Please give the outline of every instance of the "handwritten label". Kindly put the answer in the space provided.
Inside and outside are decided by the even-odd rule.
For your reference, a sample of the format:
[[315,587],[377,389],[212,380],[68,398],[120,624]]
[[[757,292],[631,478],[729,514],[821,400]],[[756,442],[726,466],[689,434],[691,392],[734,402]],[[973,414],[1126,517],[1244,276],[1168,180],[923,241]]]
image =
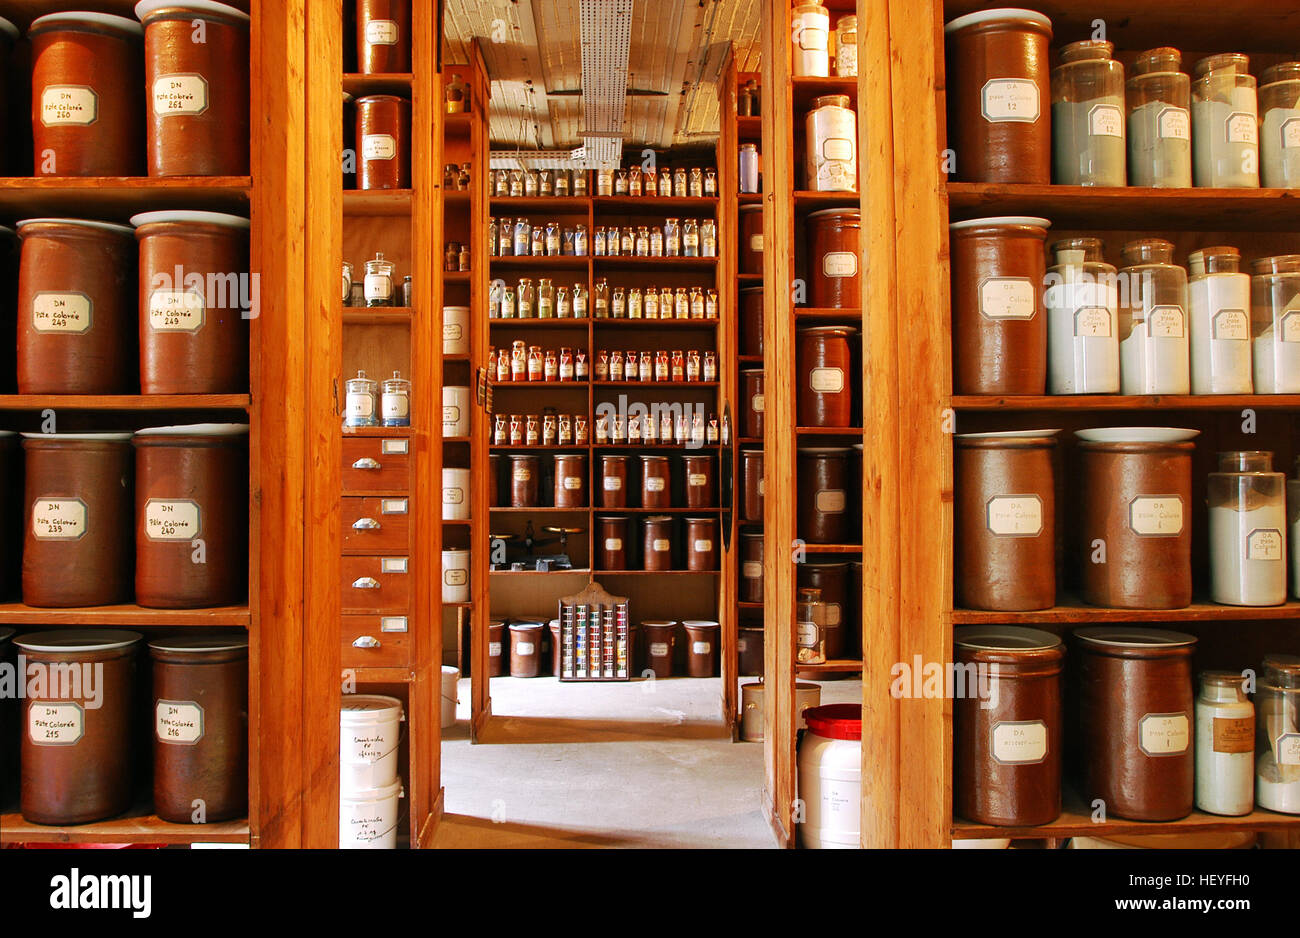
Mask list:
[[1190,740],[1188,716],[1183,713],[1159,713],[1143,715],[1139,724],[1139,747],[1144,754],[1151,756],[1178,755],[1188,750]]
[[392,160],[396,158],[397,152],[397,145],[394,137],[386,134],[371,134],[363,136],[362,148],[363,160]]
[[398,42],[399,32],[397,22],[390,20],[372,20],[365,25],[365,42],[370,45],[394,45]]
[[994,497],[989,500],[986,507],[986,524],[989,531],[998,536],[1021,537],[1036,537],[1043,531],[1042,503],[1038,495],[1013,495]]
[[204,710],[199,704],[189,701],[172,701],[159,699],[156,704],[155,715],[155,730],[158,741],[166,744],[179,745],[194,745],[204,737]]
[[153,113],[158,116],[195,115],[204,113],[208,107],[208,84],[205,78],[196,74],[176,74],[157,77],[152,86],[152,99]]
[[448,586],[458,587],[468,584],[468,571],[462,568],[450,568],[444,571],[444,584]]
[[190,541],[200,536],[201,526],[201,511],[197,502],[190,500],[177,500],[149,499],[145,506],[145,532],[148,539],[156,541]]
[[1253,717],[1234,718],[1214,717],[1212,724],[1212,747],[1214,752],[1231,753],[1246,753],[1253,752],[1255,727]]
[[988,278],[981,282],[979,289],[979,304],[980,314],[986,318],[994,320],[1031,320],[1036,313],[1036,295],[1033,283],[1027,278]]
[[1284,733],[1277,737],[1274,742],[1275,759],[1279,765],[1300,765],[1300,733]]
[[809,385],[812,390],[819,393],[841,393],[844,388],[844,373],[842,369],[834,367],[819,367],[809,370]]
[[1158,117],[1158,134],[1160,138],[1190,140],[1190,115],[1186,108],[1174,107],[1167,107],[1162,109]]
[[1182,339],[1185,334],[1184,322],[1185,324],[1184,310],[1178,306],[1158,306],[1151,309],[1147,319],[1149,336],[1155,338],[1161,338]]
[[1300,117],[1292,118],[1284,122],[1281,128],[1282,145],[1284,149],[1296,148],[1300,148]]
[[1258,123],[1256,115],[1246,112],[1234,112],[1227,117],[1225,121],[1226,136],[1227,142],[1248,145],[1256,145],[1258,141]]
[[1254,529],[1246,536],[1246,560],[1263,561],[1282,561],[1284,551],[1284,540],[1281,531],[1274,529]]
[[42,90],[40,108],[40,118],[43,125],[48,126],[68,125],[85,126],[96,122],[98,115],[98,100],[96,92],[88,86],[49,85]]
[[1212,318],[1212,336],[1215,340],[1238,341],[1247,341],[1250,336],[1250,325],[1249,318],[1245,311],[1238,309],[1225,309],[1217,312]]
[[89,331],[93,322],[93,303],[87,295],[78,293],[37,293],[33,298],[32,307],[33,327],[36,332],[55,332],[83,334]]
[[31,515],[32,533],[36,539],[73,541],[82,538],[87,531],[88,512],[86,504],[78,498],[39,498],[33,503]]
[[71,702],[51,703],[33,702],[28,709],[28,731],[30,742],[40,746],[64,746],[77,744],[84,734],[84,712],[81,705]]
[[822,264],[823,274],[829,278],[843,278],[856,276],[858,271],[858,259],[856,254],[851,252],[830,252],[823,255]]
[[1124,124],[1122,112],[1119,107],[1112,105],[1095,105],[1090,112],[1090,135],[1096,136],[1122,137]]
[[1074,334],[1078,337],[1110,338],[1112,334],[1112,319],[1109,309],[1093,306],[1077,309],[1074,314]]
[[994,724],[991,733],[991,752],[996,762],[1009,765],[1041,763],[1045,759],[1048,749],[1048,731],[1044,721],[1007,721]]
[[1166,496],[1140,496],[1133,499],[1129,507],[1129,524],[1132,531],[1140,536],[1176,536],[1182,533],[1184,520],[1184,507],[1181,497],[1176,495]]
[[149,322],[151,329],[157,332],[179,332],[194,333],[200,330],[204,324],[205,316],[205,302],[202,294],[190,291],[160,291],[152,292],[149,301]]
[[842,490],[828,490],[817,491],[815,500],[816,510],[822,514],[831,514],[844,512],[846,504],[846,493]]
[[981,94],[981,114],[989,122],[1036,122],[1040,116],[1041,108],[1039,90],[1035,82],[1025,79],[991,79],[984,84]]

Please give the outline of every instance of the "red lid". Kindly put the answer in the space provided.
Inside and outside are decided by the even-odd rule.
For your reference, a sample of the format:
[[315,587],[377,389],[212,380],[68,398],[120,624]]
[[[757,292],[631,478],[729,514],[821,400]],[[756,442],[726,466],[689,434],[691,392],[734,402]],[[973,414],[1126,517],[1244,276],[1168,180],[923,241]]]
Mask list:
[[861,705],[853,704],[832,704],[804,710],[803,717],[810,731],[824,738],[848,740],[861,740]]

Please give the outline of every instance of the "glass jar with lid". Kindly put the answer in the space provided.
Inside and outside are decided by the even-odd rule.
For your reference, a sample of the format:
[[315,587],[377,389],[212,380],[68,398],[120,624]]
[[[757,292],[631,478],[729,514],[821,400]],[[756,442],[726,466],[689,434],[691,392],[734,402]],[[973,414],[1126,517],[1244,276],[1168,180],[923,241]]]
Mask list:
[[587,287],[583,283],[579,282],[573,285],[572,292],[572,313],[574,319],[583,319],[587,318],[589,311],[589,299]]
[[567,197],[570,193],[570,180],[569,171],[565,169],[557,169],[553,171],[554,179],[553,185],[554,191],[554,195],[558,197]]
[[755,78],[746,81],[739,93],[738,106],[738,115],[745,117],[760,116],[761,108],[761,96],[758,82]]
[[537,319],[549,319],[556,318],[555,307],[555,290],[552,278],[540,278],[537,290]]
[[394,371],[392,377],[383,381],[381,402],[382,424],[386,427],[410,427],[410,399],[411,385],[410,381],[401,377],[400,372]]
[[457,178],[457,189],[464,192],[470,188],[472,180],[472,163],[466,162],[460,165]]
[[643,195],[644,181],[644,175],[639,167],[633,167],[628,172],[628,195],[635,197],[639,197]]
[[341,268],[342,286],[341,301],[344,306],[349,305],[351,297],[353,281],[353,265],[349,262],[343,260]]
[[650,256],[650,235],[648,226],[638,226],[635,241],[635,255],[639,257],[646,257]]
[[514,234],[514,221],[507,217],[499,220],[497,232],[498,240],[498,255],[505,257],[513,256]]
[[499,318],[508,319],[512,319],[517,318],[517,300],[515,288],[508,285],[502,285],[500,309],[501,313]]
[[850,106],[850,98],[846,95],[824,95],[814,99],[806,118],[805,170],[808,189],[815,191],[857,191],[857,140],[856,115]]
[[688,196],[688,170],[684,167],[676,167],[673,172],[673,184],[672,193],[674,197],[680,198]]
[[1261,164],[1261,182],[1263,186],[1277,188],[1300,188],[1300,61],[1279,63],[1264,70],[1260,78],[1258,97],[1262,137],[1260,146]]
[[1256,79],[1249,73],[1249,56],[1237,53],[1225,53],[1202,58],[1195,65],[1196,77],[1192,84],[1193,166],[1195,184],[1200,187],[1236,187],[1251,188],[1259,186],[1258,128]]
[[1048,269],[1045,302],[1048,319],[1048,391],[1052,394],[1118,393],[1120,386],[1118,325],[1118,280],[1115,268],[1103,260],[1103,247],[1101,239],[1086,237],[1058,241],[1051,246],[1057,263]]
[[717,179],[717,171],[715,167],[708,167],[704,169],[703,190],[704,196],[709,197],[716,197],[718,194]]
[[382,307],[391,306],[393,301],[394,286],[393,282],[394,266],[392,262],[385,259],[382,252],[378,252],[374,259],[365,262],[364,295],[367,307]]
[[675,289],[673,299],[673,319],[684,320],[690,318],[690,304],[689,295],[685,287],[679,287]]
[[572,302],[568,288],[564,286],[555,287],[555,308],[556,318],[565,319],[573,318]]
[[1215,246],[1194,251],[1189,256],[1189,269],[1190,381],[1192,394],[1253,394],[1251,355],[1250,276],[1239,271],[1240,253],[1235,247]]
[[705,305],[705,318],[709,320],[716,320],[718,317],[718,291],[713,288],[708,288],[706,292]]
[[571,185],[572,195],[576,197],[586,197],[589,193],[589,180],[588,171],[584,169],[574,169],[572,172]]
[[344,427],[371,427],[379,425],[377,401],[378,382],[367,377],[365,371],[358,371],[356,376],[345,381],[345,404]]
[[1161,239],[1142,239],[1125,244],[1121,253],[1125,265],[1119,273],[1129,289],[1120,293],[1119,326],[1121,366],[1121,393],[1127,395],[1190,394],[1189,348],[1186,309],[1188,301],[1187,273],[1183,268],[1173,263],[1174,244]]
[[614,174],[612,169],[598,169],[596,172],[596,196],[613,196],[613,186]]
[[532,227],[531,236],[531,248],[530,252],[532,256],[546,256],[546,232],[543,224],[539,224]]
[[498,225],[498,219],[494,218],[490,218],[488,228],[488,240],[489,256],[494,257],[499,256]]
[[1255,392],[1261,394],[1300,393],[1300,254],[1259,258],[1253,262],[1251,283],[1252,351],[1253,376]]
[[1287,520],[1285,476],[1272,470],[1272,452],[1247,451],[1218,453],[1218,471],[1209,474],[1207,491],[1211,597],[1214,602],[1233,605],[1258,606],[1278,605],[1285,602],[1287,594],[1286,541]]
[[693,218],[686,218],[682,226],[682,257],[701,257],[700,229],[698,221]]
[[692,197],[704,197],[704,181],[703,168],[699,167],[693,167],[689,169],[688,186],[688,195]]
[[510,179],[509,172],[504,169],[497,169],[492,172],[493,188],[493,194],[498,197],[508,197],[510,189]]
[[665,166],[660,168],[659,173],[659,181],[657,189],[658,195],[662,197],[670,197],[673,192],[673,174],[671,168]]
[[457,164],[453,163],[449,163],[444,165],[444,176],[443,185],[445,190],[450,191],[456,191],[458,187],[459,171]]
[[589,252],[588,233],[585,224],[578,224],[576,227],[574,241],[574,248],[575,256],[587,256]]
[[1270,654],[1264,658],[1261,677],[1256,688],[1256,773],[1255,796],[1258,805],[1269,810],[1291,814],[1300,814],[1300,657],[1280,654]]
[[609,308],[610,292],[607,278],[600,278],[596,281],[593,291],[593,319],[609,319]]
[[655,285],[646,287],[644,303],[644,318],[649,319],[659,319],[660,297],[658,289]]
[[576,256],[576,233],[575,229],[566,227],[562,231],[562,243],[561,252],[562,256]]
[[743,194],[759,193],[759,171],[760,159],[757,143],[743,143],[740,148],[739,157],[739,191]]
[[524,195],[531,198],[539,196],[540,184],[540,179],[538,170],[534,169],[530,169],[525,172],[524,181]]
[[825,649],[826,605],[823,601],[821,588],[805,588],[798,589],[796,616],[796,662],[800,665],[824,664],[826,660]]
[[453,75],[444,90],[445,111],[447,114],[464,113],[469,110],[469,100],[468,87],[459,75]]
[[1104,40],[1084,40],[1066,45],[1061,51],[1061,64],[1053,70],[1051,79],[1052,97],[1053,179],[1056,184],[1096,186],[1124,186],[1126,181],[1125,106],[1125,86],[1123,65],[1112,58],[1113,44]]
[[605,226],[595,226],[593,233],[593,255],[597,257],[607,256],[607,238]]
[[517,306],[517,319],[529,319],[536,318],[536,295],[534,286],[531,278],[521,278],[518,283]]
[[524,171],[521,169],[513,169],[509,171],[509,193],[510,197],[523,197],[524,193]]
[[717,228],[716,223],[713,219],[707,218],[700,223],[700,256],[710,258],[717,257]]
[[626,299],[625,288],[622,286],[617,286],[613,288],[610,300],[610,314],[612,319],[626,319]]
[[792,13],[791,30],[793,75],[797,77],[829,77],[829,49],[830,15],[826,7],[816,0],[794,4]]
[[635,242],[636,238],[634,230],[631,226],[625,226],[622,230],[620,236],[620,253],[624,256],[633,256],[635,252]]
[[644,309],[643,292],[640,287],[634,286],[628,290],[627,307],[627,317],[630,319],[642,319]]
[[513,256],[527,256],[531,254],[532,234],[532,226],[527,218],[517,218],[514,225],[513,250]]
[[538,195],[544,197],[549,197],[554,195],[554,188],[553,171],[549,169],[540,169],[538,172]]
[[1254,806],[1254,750],[1255,726],[1254,707],[1243,690],[1243,674],[1230,671],[1205,671],[1200,674],[1200,689],[1195,705],[1195,803],[1199,810],[1217,815],[1238,816],[1250,813]]
[[691,287],[689,295],[690,317],[692,319],[701,320],[705,318],[705,300],[702,287]]
[[629,193],[629,177],[627,169],[619,168],[614,173],[613,194],[617,196],[627,196]]
[[835,59],[836,75],[842,77],[856,77],[858,73],[858,23],[856,15],[841,16],[836,24]]
[[682,242],[680,222],[678,218],[667,218],[663,226],[664,246],[664,256],[671,257],[682,256]]
[[544,230],[544,238],[545,252],[547,256],[560,256],[562,245],[562,234],[561,227],[557,221],[551,221],[546,223]]

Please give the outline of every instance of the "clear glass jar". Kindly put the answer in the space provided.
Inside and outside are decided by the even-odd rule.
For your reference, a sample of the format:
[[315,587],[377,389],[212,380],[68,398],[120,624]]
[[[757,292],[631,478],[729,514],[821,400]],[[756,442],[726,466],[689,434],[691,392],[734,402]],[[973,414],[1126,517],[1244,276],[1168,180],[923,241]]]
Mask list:
[[717,177],[717,170],[713,167],[708,167],[704,169],[703,180],[703,193],[705,197],[716,197],[718,194]]
[[[460,246],[457,261],[457,269],[461,272],[469,272],[471,269],[471,257],[469,245],[463,242]],[[403,282],[410,281],[411,277],[405,277]],[[410,305],[409,303],[404,305]]]
[[507,285],[502,288],[500,308],[501,312],[500,318],[505,319],[512,319],[517,318],[516,289]]
[[600,278],[596,281],[593,291],[593,319],[609,319],[609,305],[610,296],[609,285],[606,278]]
[[556,288],[555,299],[556,318],[565,319],[573,318],[572,302],[570,296],[568,287],[560,286]]
[[643,292],[641,288],[635,286],[630,288],[628,293],[627,308],[627,317],[630,319],[642,319],[644,310],[643,301]]
[[512,343],[511,358],[511,382],[526,382],[528,377],[528,346],[523,340],[517,340]]
[[1286,540],[1287,521],[1285,476],[1272,470],[1272,452],[1219,452],[1217,472],[1209,473],[1207,493],[1211,598],[1216,603],[1246,606],[1269,606],[1284,603],[1287,595]]
[[529,319],[536,318],[536,292],[531,278],[521,278],[518,283],[517,302],[517,319]]
[[528,382],[537,382],[544,381],[545,375],[545,358],[542,348],[536,345],[530,345],[527,354],[526,376]]
[[560,256],[562,252],[562,232],[561,227],[558,222],[553,221],[545,223],[544,234],[545,252],[547,256]]
[[1124,263],[1119,275],[1128,289],[1120,291],[1119,327],[1121,366],[1121,393],[1127,395],[1190,394],[1189,348],[1186,309],[1188,301],[1187,274],[1183,268],[1173,263],[1174,244],[1161,239],[1142,239],[1125,244],[1121,252]]
[[1217,815],[1238,816],[1250,813],[1254,806],[1254,749],[1255,729],[1254,708],[1244,692],[1242,674],[1229,671],[1205,671],[1200,676],[1200,690],[1195,705],[1195,804],[1199,810]]
[[636,231],[635,244],[635,255],[638,257],[646,257],[650,256],[650,236],[648,226],[639,226]]
[[667,218],[663,226],[664,244],[664,256],[671,257],[682,256],[682,240],[680,222],[678,218]]
[[378,382],[367,377],[365,371],[358,371],[356,377],[349,379],[345,383],[345,402],[344,427],[368,427],[379,426],[377,400]]
[[498,238],[499,246],[498,255],[505,257],[513,256],[514,232],[514,222],[509,218],[504,218],[499,221],[498,228]]
[[542,319],[556,318],[555,307],[555,289],[551,278],[540,278],[537,290],[537,318]]
[[690,302],[686,287],[679,287],[675,289],[673,297],[673,318],[679,320],[685,320],[690,318]]
[[502,319],[501,310],[502,296],[504,289],[503,281],[495,280],[489,284],[489,319]]
[[743,194],[759,193],[759,177],[760,157],[757,144],[753,143],[743,143],[740,148],[739,155],[739,191]]
[[836,75],[842,77],[856,77],[858,73],[857,49],[858,41],[858,23],[856,15],[841,16],[836,24],[835,57]]
[[695,218],[688,218],[682,224],[682,257],[701,257],[701,244],[699,224]]
[[717,229],[716,222],[712,219],[704,219],[700,225],[700,238],[701,256],[708,258],[717,257]]
[[662,197],[668,197],[672,195],[673,189],[673,177],[672,170],[667,167],[662,167],[659,172],[658,195]]
[[633,256],[635,252],[635,233],[632,227],[626,226],[621,230],[620,241],[620,254],[623,256]]
[[654,257],[663,257],[665,248],[664,235],[664,230],[657,226],[650,230],[650,251],[649,256]]
[[698,287],[692,287],[689,294],[690,316],[691,319],[701,320],[705,318],[705,300],[702,288]]
[[567,197],[570,193],[570,180],[569,171],[565,169],[558,169],[554,171],[554,194],[558,197]]
[[706,292],[705,305],[705,318],[709,320],[717,320],[719,311],[718,304],[718,291],[713,288],[708,288]]
[[613,195],[626,196],[629,194],[629,185],[628,170],[620,168],[614,172],[614,184]]
[[488,244],[490,256],[495,257],[499,256],[498,227],[498,220],[494,218],[489,219],[488,234]]
[[582,283],[574,283],[572,291],[572,310],[574,319],[586,319],[589,313],[589,299],[587,287]]
[[1260,173],[1262,186],[1276,188],[1300,188],[1300,62],[1292,61],[1278,64],[1264,70],[1260,78],[1258,95],[1259,111],[1261,116]]
[[576,256],[576,233],[575,229],[566,227],[562,231],[562,243],[561,252],[562,256]]
[[653,286],[648,286],[645,293],[644,308],[644,318],[649,319],[660,319],[659,308],[660,296],[657,287]]
[[1249,58],[1244,54],[1226,53],[1203,58],[1195,64],[1196,77],[1192,85],[1193,163],[1195,185],[1199,187],[1238,187],[1251,188],[1259,186],[1259,165],[1256,79],[1249,72]]
[[624,287],[617,286],[613,288],[610,300],[610,314],[612,319],[626,319],[626,296]]
[[525,172],[524,181],[524,193],[525,197],[535,197],[539,196],[540,184],[539,172],[535,169],[530,169]]
[[1126,181],[1125,106],[1125,86],[1123,65],[1112,58],[1113,44],[1103,40],[1084,40],[1066,45],[1061,51],[1061,64],[1052,71],[1051,81],[1052,101],[1053,179],[1056,184],[1096,186],[1124,186]]
[[670,287],[666,286],[661,288],[659,296],[659,317],[661,320],[675,318],[675,310],[676,306],[674,290]]
[[410,427],[410,401],[411,385],[410,381],[401,377],[400,372],[394,371],[392,377],[383,382],[381,402],[382,424],[386,427]]
[[385,259],[383,253],[379,251],[373,259],[365,262],[364,295],[367,307],[384,307],[392,305],[394,289],[393,279],[394,269],[393,263]]
[[584,197],[588,196],[590,187],[588,170],[582,169],[575,169],[571,171],[571,187],[572,195],[576,197]]
[[688,184],[688,194],[692,197],[704,197],[704,182],[703,169],[699,167],[693,167],[689,169]]
[[680,198],[688,196],[688,172],[686,168],[682,167],[678,167],[673,170],[673,196]]
[[825,649],[826,605],[822,600],[822,591],[818,588],[799,588],[797,596],[796,623],[796,665],[824,664],[826,660]]
[[596,179],[596,196],[613,196],[613,169],[598,169]]
[[1258,805],[1269,810],[1291,814],[1300,814],[1300,657],[1272,653],[1264,658],[1261,677],[1256,686],[1256,773],[1255,796]]
[[829,51],[830,15],[826,7],[814,0],[796,4],[793,9],[791,31],[793,76],[798,77],[829,77]]
[[510,197],[522,197],[524,194],[524,171],[521,169],[513,169],[509,171],[509,193]]
[[643,173],[639,167],[633,167],[628,174],[628,194],[633,197],[639,197],[643,195]]
[[493,194],[498,197],[508,197],[510,189],[510,176],[508,171],[504,169],[498,169],[493,171],[492,175],[493,181]]
[[457,164],[452,163],[444,165],[444,176],[443,185],[445,190],[450,191],[456,191],[458,186],[459,171]]
[[646,196],[654,197],[658,195],[658,176],[654,169],[646,169],[643,174],[643,189]]
[[341,268],[342,287],[341,300],[342,305],[346,306],[350,304],[353,280],[353,264],[343,260]]
[[602,226],[595,226],[593,234],[593,255],[597,257],[606,256],[607,252],[607,242],[606,229]]
[[738,115],[746,117],[760,116],[761,108],[761,95],[758,80],[751,79],[746,81],[745,85],[740,90],[738,102]]
[[540,224],[533,227],[531,233],[531,256],[545,256],[547,252],[546,247],[546,235],[545,228]]
[[553,171],[549,169],[542,169],[538,171],[538,192],[541,197],[549,197],[554,195]]
[[1190,381],[1192,394],[1253,394],[1251,354],[1250,277],[1239,271],[1240,253],[1235,247],[1215,246],[1192,252],[1189,256],[1189,269]]
[[463,113],[469,111],[469,98],[468,87],[459,75],[453,75],[450,82],[444,89],[444,105],[446,114]]
[[520,218],[515,221],[513,243],[513,256],[528,256],[531,252],[532,228],[527,218]]
[[472,164],[468,162],[460,164],[457,180],[457,187],[459,191],[464,191],[470,188],[472,180]]
[[574,246],[575,256],[587,256],[589,251],[588,236],[587,227],[583,224],[578,224],[575,231]]
[[1045,303],[1048,320],[1048,392],[1052,394],[1071,394],[1118,393],[1120,387],[1118,305],[1118,280],[1115,267],[1104,262],[1101,239],[1088,237],[1062,240],[1051,245],[1057,263],[1048,269]]
[[848,95],[824,95],[814,99],[806,117],[805,170],[808,189],[815,191],[857,191],[857,142],[856,113],[851,109]]
[[1300,393],[1300,254],[1259,258],[1253,262],[1251,283],[1252,349],[1253,379],[1256,394]]

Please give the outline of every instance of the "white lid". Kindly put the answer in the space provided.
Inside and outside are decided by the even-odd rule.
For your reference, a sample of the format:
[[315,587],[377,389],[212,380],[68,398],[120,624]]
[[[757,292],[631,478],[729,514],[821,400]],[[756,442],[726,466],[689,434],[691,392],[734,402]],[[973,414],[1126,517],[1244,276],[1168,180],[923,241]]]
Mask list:
[[949,224],[950,230],[955,230],[993,226],[1033,226],[1047,228],[1051,226],[1050,220],[1041,217],[1031,216],[992,216],[955,222]]
[[1028,430],[1014,430],[956,434],[955,439],[1017,438],[1047,438],[1054,437],[1062,431],[1059,427],[1054,429]]
[[1179,442],[1188,441],[1199,435],[1200,431],[1195,429],[1159,427],[1109,427],[1105,428],[1088,428],[1075,431],[1075,435],[1081,440],[1095,442],[1129,442],[1146,443]]
[[22,437],[30,439],[76,441],[101,441],[105,442],[130,441],[132,434],[128,432],[80,433],[55,433],[51,434],[23,432]]
[[402,782],[399,778],[388,785],[373,789],[360,789],[350,790],[343,786],[340,791],[340,801],[346,803],[367,803],[388,800],[401,794]]
[[379,715],[388,713],[394,710],[400,715],[403,706],[399,699],[381,695],[344,695],[341,707],[342,718],[346,721],[350,717],[361,717],[367,715]]
[[862,210],[853,208],[841,207],[839,208],[831,208],[819,210],[808,214],[807,218],[812,218],[826,215],[850,213],[860,216]]
[[1049,632],[1033,628],[993,625],[995,626],[970,626],[960,627],[954,630],[954,644],[964,647],[985,650],[1024,651],[1042,650],[1061,646],[1060,638]]
[[682,620],[681,624],[688,629],[692,628],[699,629],[711,629],[720,627],[720,623],[716,621],[704,620]]
[[113,232],[125,235],[133,235],[133,229],[123,225],[99,221],[71,218],[49,217],[41,217],[21,220],[16,222],[16,226],[20,231],[26,225],[42,223],[50,223],[72,225]]
[[817,455],[847,455],[850,451],[850,447],[798,447],[796,451],[800,454]]
[[798,329],[799,335],[828,332],[845,332],[856,333],[860,330],[856,326],[842,325],[822,325],[824,326],[806,327]]
[[249,434],[249,424],[229,424],[205,423],[199,424],[147,428],[136,431],[135,436],[209,436],[220,437],[239,436]]
[[248,648],[249,642],[247,637],[235,635],[225,636],[217,635],[215,636],[186,636],[152,640],[148,644],[148,648],[163,651],[188,652],[217,652]]
[[158,10],[178,8],[195,12],[217,14],[247,22],[251,21],[249,15],[231,6],[209,0],[141,0],[135,6],[134,11],[137,18],[143,22],[149,16]]
[[945,24],[944,30],[946,34],[974,25],[1008,19],[1028,19],[1050,29],[1052,24],[1050,19],[1045,15],[1039,12],[1020,8],[998,8],[974,12],[958,17]]
[[213,224],[248,230],[252,222],[247,218],[226,213],[192,210],[165,210],[141,213],[131,216],[130,223],[136,227],[151,223],[170,222]]
[[19,30],[12,22],[0,16],[0,33],[7,35],[12,39],[17,39],[19,35]]
[[0,643],[1,643],[10,638],[16,634],[16,629],[5,627],[0,627]]
[[143,36],[143,28],[141,24],[127,18],[110,14],[91,12],[65,11],[47,14],[34,20],[29,27],[29,32],[49,24],[72,26],[83,24],[92,24],[138,36]]
[[447,558],[449,554],[451,557],[468,556],[471,551],[468,549],[442,549],[443,558]]
[[1093,642],[1115,644],[1136,647],[1160,647],[1193,644],[1197,642],[1197,638],[1189,634],[1175,631],[1123,625],[1109,625],[1076,629],[1073,634],[1077,639]]
[[24,634],[13,640],[14,644],[23,649],[42,652],[93,652],[127,647],[143,639],[140,633],[123,630],[62,630]]
[[453,311],[468,314],[471,308],[467,306],[444,306],[443,308],[444,314]]

